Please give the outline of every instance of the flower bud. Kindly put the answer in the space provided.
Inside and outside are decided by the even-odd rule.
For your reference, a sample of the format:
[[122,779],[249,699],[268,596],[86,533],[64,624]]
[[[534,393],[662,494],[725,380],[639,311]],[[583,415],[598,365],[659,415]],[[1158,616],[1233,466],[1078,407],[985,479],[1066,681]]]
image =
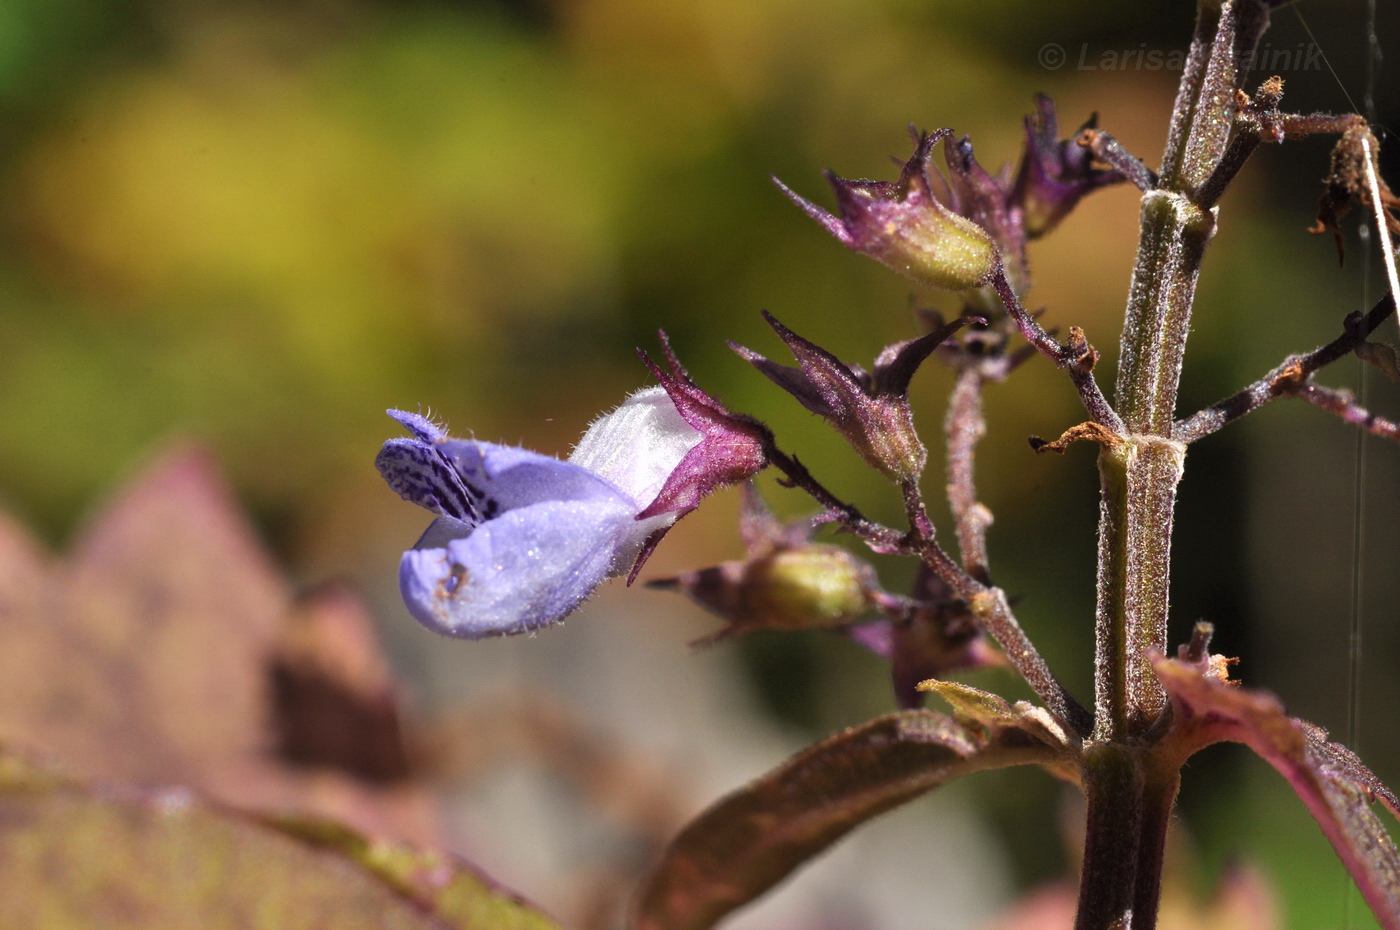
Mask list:
[[839,218],[800,197],[774,178],[776,184],[800,207],[847,246],[921,283],[952,290],[968,290],[988,283],[999,263],[997,250],[987,232],[970,219],[958,215],[936,198],[928,163],[935,143],[951,133],[949,129],[918,137],[915,154],[905,165],[898,183],[842,179],[828,171],[827,178],[834,188],[841,214]]
[[768,554],[742,561],[733,561],[670,578],[649,582],[648,587],[680,590],[707,609],[729,622],[728,626],[710,638],[709,642],[760,629],[784,631],[844,626],[860,618],[871,607],[871,593],[876,587],[874,569],[841,547],[821,544],[807,544],[789,548],[780,548]]
[[863,459],[886,476],[899,483],[916,480],[927,462],[927,453],[915,429],[907,394],[911,378],[928,355],[962,326],[972,322],[986,322],[974,317],[964,317],[923,337],[890,348],[877,362],[873,374],[851,368],[821,347],[797,335],[766,312],[764,316],[799,361],[800,369],[777,364],[747,348],[730,343],[734,350],[810,410],[828,420]]
[[841,627],[857,620],[871,608],[880,588],[873,568],[841,547],[810,542],[816,523],[810,520],[784,525],[778,521],[750,481],[746,485],[740,527],[748,558],[649,582],[647,587],[683,591],[699,604],[729,622],[726,627],[699,642],[708,643],[761,629],[782,630]]
[[867,649],[890,662],[891,680],[898,705],[904,709],[920,708],[924,702],[919,684],[930,679],[940,679],[955,671],[1005,665],[1006,659],[993,648],[977,624],[965,603],[957,599],[949,587],[921,565],[915,585],[916,599],[901,603],[888,598],[881,608],[887,618],[848,628],[848,635]]
[[[1055,228],[1073,209],[1083,196],[1098,188],[1125,180],[1117,170],[1095,168],[1093,154],[1075,140],[1078,136],[1063,140],[1059,139],[1054,102],[1044,95],[1036,95],[1036,113],[1025,118],[1026,145],[1010,200],[1021,212],[1025,236],[1030,239],[1039,238]],[[1096,113],[1081,127],[1080,131],[1096,127]]]

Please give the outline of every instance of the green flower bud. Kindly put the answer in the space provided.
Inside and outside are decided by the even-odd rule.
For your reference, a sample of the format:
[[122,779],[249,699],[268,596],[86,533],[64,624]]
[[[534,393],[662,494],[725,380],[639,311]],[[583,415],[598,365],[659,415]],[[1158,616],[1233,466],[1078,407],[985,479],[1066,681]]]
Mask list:
[[905,166],[898,182],[878,182],[842,179],[828,172],[842,214],[839,218],[804,199],[777,181],[781,189],[796,203],[848,247],[868,255],[896,271],[919,282],[944,289],[969,290],[989,283],[999,264],[998,251],[989,234],[975,222],[952,211],[935,196],[928,164],[934,144],[952,132],[946,129],[919,138],[915,154]]
[[878,582],[872,567],[838,546],[810,543],[791,547],[782,547],[743,561],[733,561],[670,578],[649,582],[648,587],[681,590],[702,606],[729,622],[727,627],[707,640],[711,642],[760,629],[791,630],[839,627],[853,622],[869,611]]

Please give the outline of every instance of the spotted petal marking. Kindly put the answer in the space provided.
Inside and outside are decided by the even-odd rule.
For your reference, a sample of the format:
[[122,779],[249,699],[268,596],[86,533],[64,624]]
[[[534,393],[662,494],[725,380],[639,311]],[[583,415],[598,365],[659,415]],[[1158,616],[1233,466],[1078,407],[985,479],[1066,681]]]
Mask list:
[[391,488],[406,500],[436,513],[452,517],[471,526],[481,524],[483,517],[478,495],[468,489],[455,469],[438,450],[435,445],[416,439],[399,438],[386,442],[376,458],[376,466]]

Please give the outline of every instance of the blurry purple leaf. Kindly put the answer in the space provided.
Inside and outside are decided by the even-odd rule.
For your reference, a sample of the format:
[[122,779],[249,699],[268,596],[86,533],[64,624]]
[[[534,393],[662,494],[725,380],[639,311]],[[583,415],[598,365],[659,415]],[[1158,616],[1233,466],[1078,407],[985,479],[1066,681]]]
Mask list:
[[1070,749],[1045,743],[1024,729],[1009,727],[974,732],[944,716],[926,711],[908,711],[880,717],[840,733],[800,753],[776,769],[719,801],[680,832],[641,888],[633,909],[634,930],[706,930],[732,911],[758,897],[861,823],[967,773],[1012,765],[1063,762]]
[[1298,793],[1354,879],[1362,895],[1385,930],[1400,930],[1400,856],[1387,832],[1368,806],[1382,791],[1391,804],[1394,798],[1347,749],[1326,742],[1324,730],[1287,716],[1280,701],[1268,693],[1242,689],[1209,677],[1183,661],[1160,659],[1156,663],[1158,675],[1173,702],[1175,737],[1181,744],[1183,757],[1206,745],[1221,741],[1243,742],[1276,768]]
[[8,686],[0,692],[0,734],[7,740],[55,754],[83,772],[111,781],[194,783],[204,771],[262,751],[262,677],[288,597],[202,454],[182,450],[166,456],[121,493],[81,534],[68,564],[7,571],[4,626],[0,630],[0,672]]
[[328,585],[311,592],[291,615],[271,670],[278,754],[290,763],[347,772],[369,783],[389,785],[409,780],[413,767],[400,722],[398,694],[374,634],[373,621],[358,594],[345,585]]
[[[169,450],[124,486],[80,533],[66,562],[48,559],[20,528],[0,520],[0,680],[0,741],[50,757],[92,780],[143,785],[183,784],[237,808],[319,815],[347,822],[364,832],[432,845],[438,838],[437,815],[426,792],[413,784],[370,785],[364,772],[321,755],[322,769],[310,773],[288,765],[279,755],[296,757],[285,720],[278,726],[273,667],[286,660],[291,594],[207,454],[188,447]],[[307,640],[298,647],[300,667],[309,667]],[[306,728],[294,726],[298,740]]]

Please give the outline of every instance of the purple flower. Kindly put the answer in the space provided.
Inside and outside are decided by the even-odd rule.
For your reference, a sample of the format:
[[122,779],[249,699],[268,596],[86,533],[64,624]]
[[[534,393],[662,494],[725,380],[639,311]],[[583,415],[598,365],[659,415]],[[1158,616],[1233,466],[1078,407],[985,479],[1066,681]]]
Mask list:
[[634,393],[617,409],[594,422],[566,462],[517,447],[452,438],[424,417],[399,411],[389,411],[413,436],[386,441],[375,463],[390,486],[404,498],[439,515],[400,563],[400,589],[411,615],[438,633],[469,639],[528,632],[564,619],[601,583],[636,566],[680,515],[680,508],[648,509],[686,456],[702,442],[702,434],[686,422],[662,387],[650,387]]

